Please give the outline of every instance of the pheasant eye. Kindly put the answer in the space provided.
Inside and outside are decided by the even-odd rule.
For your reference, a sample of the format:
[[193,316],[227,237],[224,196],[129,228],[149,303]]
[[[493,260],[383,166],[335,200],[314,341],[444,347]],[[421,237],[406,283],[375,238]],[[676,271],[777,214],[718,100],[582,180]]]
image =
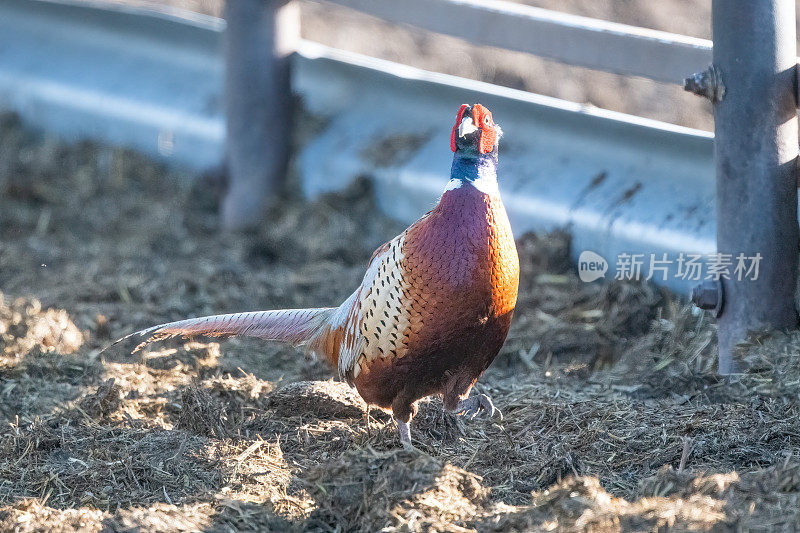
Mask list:
[[483,121],[485,125],[490,125],[490,121],[489,116],[485,116]]

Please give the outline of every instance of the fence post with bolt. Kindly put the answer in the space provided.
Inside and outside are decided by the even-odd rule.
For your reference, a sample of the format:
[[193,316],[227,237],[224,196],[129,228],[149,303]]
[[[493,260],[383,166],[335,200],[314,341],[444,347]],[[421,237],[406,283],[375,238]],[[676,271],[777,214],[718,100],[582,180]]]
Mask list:
[[719,347],[719,372],[725,375],[742,370],[734,357],[735,348],[751,331],[796,328],[799,321],[794,301],[798,263],[798,224],[796,167],[798,152],[796,37],[794,0],[713,0],[713,66],[704,72],[686,79],[685,89],[708,98],[714,103],[717,198],[717,251],[722,254],[761,255],[762,259],[757,279],[728,276],[716,288],[708,284],[696,287],[692,300],[700,307],[717,311]]

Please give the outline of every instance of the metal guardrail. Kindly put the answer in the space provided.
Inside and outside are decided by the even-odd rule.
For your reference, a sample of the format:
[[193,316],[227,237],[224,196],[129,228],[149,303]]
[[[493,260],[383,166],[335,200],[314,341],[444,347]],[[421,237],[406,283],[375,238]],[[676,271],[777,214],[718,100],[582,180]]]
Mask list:
[[[385,211],[400,220],[412,221],[434,203],[445,183],[450,166],[449,133],[454,108],[464,101],[480,101],[491,107],[506,134],[501,147],[501,188],[516,232],[570,228],[576,255],[585,248],[600,253],[612,264],[619,252],[675,254],[680,251],[714,252],[715,225],[712,135],[704,132],[388,62],[302,41],[293,60],[293,86],[313,114],[323,117],[326,127],[295,155],[305,191],[311,195],[345,186],[357,175],[375,176],[378,201]],[[180,18],[138,10],[117,10],[26,0],[6,0],[0,4],[0,106],[16,109],[27,122],[71,138],[87,137],[133,147],[170,162],[201,169],[221,163],[224,150],[222,22],[190,20],[183,29]],[[401,140],[398,156],[387,163],[373,154],[386,141]],[[682,293],[693,283],[671,274],[663,283]],[[158,141],[169,131],[172,148],[165,151]]]
[[355,9],[391,22],[409,24],[420,28],[461,38],[475,44],[492,46],[529,53],[573,65],[602,70],[618,74],[640,76],[663,82],[683,84],[684,77],[708,67],[712,59],[712,41],[558,12],[499,0],[346,0],[328,0],[334,3]]
[[[381,209],[401,220],[411,222],[437,201],[453,155],[447,149],[453,103],[479,101],[489,105],[505,133],[501,146],[501,189],[515,232],[568,228],[572,234],[575,257],[583,250],[595,250],[608,260],[612,277],[616,258],[620,253],[667,254],[674,259],[682,250],[709,254],[715,251],[713,137],[705,132],[577,104],[485,83],[422,70],[305,42],[294,71],[295,86],[313,112],[329,116],[328,127],[303,149],[298,162],[307,195],[343,188],[356,175],[374,176]],[[397,160],[388,165],[375,162],[374,151],[384,144],[400,146]],[[654,280],[686,294],[693,281],[678,277],[674,264],[665,280]]]
[[221,37],[225,24],[222,20],[186,12],[155,12],[123,6],[103,7],[99,4],[21,0],[1,0],[0,5],[0,105],[17,111],[31,124],[55,132],[68,139],[94,138],[115,144],[130,146],[169,161],[196,168],[208,168],[218,164],[223,156],[225,132],[221,101],[223,64],[220,57]]

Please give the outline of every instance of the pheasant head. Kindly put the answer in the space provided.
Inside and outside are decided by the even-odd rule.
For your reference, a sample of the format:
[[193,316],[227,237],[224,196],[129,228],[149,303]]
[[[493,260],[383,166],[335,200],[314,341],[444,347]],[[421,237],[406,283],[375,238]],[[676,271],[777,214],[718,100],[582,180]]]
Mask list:
[[451,178],[444,192],[459,188],[466,183],[486,194],[500,196],[497,180],[498,145],[502,132],[499,126],[493,122],[492,113],[485,107],[477,103],[472,106],[465,104],[460,107],[451,134],[451,148],[454,153],[453,162],[451,170]]
[[457,154],[466,157],[478,157],[482,155],[497,154],[498,142],[502,132],[499,126],[493,122],[492,113],[485,107],[477,103],[471,106],[467,104],[461,105],[457,115],[456,121],[451,133],[451,150]]

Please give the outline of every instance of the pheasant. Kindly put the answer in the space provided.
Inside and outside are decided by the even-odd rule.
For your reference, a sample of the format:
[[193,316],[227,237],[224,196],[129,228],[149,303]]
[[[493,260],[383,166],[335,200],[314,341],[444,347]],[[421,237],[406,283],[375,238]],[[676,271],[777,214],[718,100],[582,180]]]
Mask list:
[[176,336],[189,337],[196,335],[218,337],[245,336],[290,343],[327,359],[343,379],[356,388],[366,402],[392,412],[402,445],[411,446],[410,424],[418,399],[439,393],[447,410],[473,417],[484,410],[491,417],[497,412],[488,396],[481,394],[469,397],[470,390],[498,353],[507,335],[518,294],[519,264],[515,242],[497,184],[498,142],[502,133],[487,107],[463,104],[458,111],[450,142],[454,155],[450,178],[436,207],[400,234],[374,251],[361,285],[339,307],[246,312],[189,319],[159,325],[129,334],[116,342],[135,336],[147,337],[133,352],[152,342]]

